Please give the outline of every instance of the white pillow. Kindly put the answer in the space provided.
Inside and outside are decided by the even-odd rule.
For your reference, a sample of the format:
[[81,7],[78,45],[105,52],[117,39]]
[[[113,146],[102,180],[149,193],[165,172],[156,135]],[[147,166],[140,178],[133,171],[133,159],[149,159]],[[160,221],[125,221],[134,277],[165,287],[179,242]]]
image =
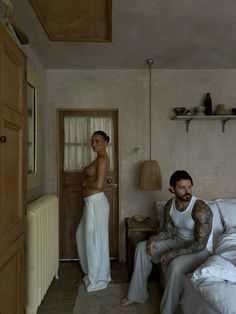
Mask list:
[[228,260],[235,266],[236,266],[236,228],[230,228],[232,229],[228,229],[225,233],[220,236],[216,245],[215,252],[215,254],[219,255]]
[[213,214],[212,230],[211,235],[212,233],[212,241],[213,249],[214,249],[219,238],[222,234],[224,230],[224,229],[219,209],[215,201],[206,201],[205,199],[205,201],[211,209]]
[[214,201],[206,201],[205,199],[205,201],[211,209],[213,213],[213,233],[223,233],[223,226],[220,214],[219,209],[216,202]]
[[227,202],[231,202],[236,203],[236,198],[228,198],[224,199],[220,198],[222,199],[216,199],[213,201]]
[[223,222],[225,229],[230,229],[228,228],[236,227],[236,201],[234,200],[230,200],[224,201],[220,200],[216,200],[216,202],[222,215],[223,221]]

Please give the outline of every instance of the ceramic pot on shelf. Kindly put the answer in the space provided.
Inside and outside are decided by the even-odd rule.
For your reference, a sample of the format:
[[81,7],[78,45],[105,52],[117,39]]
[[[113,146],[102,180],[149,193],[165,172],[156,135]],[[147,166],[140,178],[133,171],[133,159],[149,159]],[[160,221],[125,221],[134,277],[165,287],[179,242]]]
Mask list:
[[218,104],[217,108],[215,112],[215,115],[225,115],[229,114],[228,110],[225,109],[225,105],[223,104]]
[[205,116],[204,110],[205,112],[205,107],[203,106],[197,106],[199,107],[195,107],[195,115],[198,116]]

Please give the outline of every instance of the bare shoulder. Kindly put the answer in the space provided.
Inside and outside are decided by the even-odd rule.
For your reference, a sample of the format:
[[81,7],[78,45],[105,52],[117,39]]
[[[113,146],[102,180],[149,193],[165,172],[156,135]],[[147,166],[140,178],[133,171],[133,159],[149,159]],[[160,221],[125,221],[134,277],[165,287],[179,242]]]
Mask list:
[[207,223],[205,222],[210,221],[212,220],[213,214],[211,209],[206,202],[202,201],[204,200],[197,199],[193,207],[192,215],[194,220],[196,220],[202,223]]
[[97,161],[99,165],[103,165],[108,167],[109,165],[109,159],[107,155],[102,155],[104,156],[99,156],[97,157]]

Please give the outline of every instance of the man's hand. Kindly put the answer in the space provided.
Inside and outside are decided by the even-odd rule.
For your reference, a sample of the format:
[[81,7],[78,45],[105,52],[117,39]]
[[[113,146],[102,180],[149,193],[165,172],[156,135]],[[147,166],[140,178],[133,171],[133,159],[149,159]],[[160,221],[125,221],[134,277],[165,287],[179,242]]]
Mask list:
[[161,264],[166,265],[168,265],[172,258],[173,259],[172,255],[171,257],[171,252],[166,252],[168,253],[163,254],[160,259]]
[[148,240],[147,243],[147,249],[146,247],[147,251],[147,253],[149,256],[153,256],[152,255],[153,246],[155,245],[155,241],[151,240]]

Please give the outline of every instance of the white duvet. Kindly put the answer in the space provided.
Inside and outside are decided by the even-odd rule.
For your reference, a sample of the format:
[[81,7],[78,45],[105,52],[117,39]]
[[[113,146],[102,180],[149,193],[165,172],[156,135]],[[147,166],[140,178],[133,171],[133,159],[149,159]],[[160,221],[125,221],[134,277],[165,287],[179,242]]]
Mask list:
[[195,270],[192,277],[192,281],[195,287],[212,307],[218,312],[222,314],[236,314],[236,229],[232,228],[222,235],[219,240],[215,252],[219,255],[214,255],[208,258],[208,260]]

